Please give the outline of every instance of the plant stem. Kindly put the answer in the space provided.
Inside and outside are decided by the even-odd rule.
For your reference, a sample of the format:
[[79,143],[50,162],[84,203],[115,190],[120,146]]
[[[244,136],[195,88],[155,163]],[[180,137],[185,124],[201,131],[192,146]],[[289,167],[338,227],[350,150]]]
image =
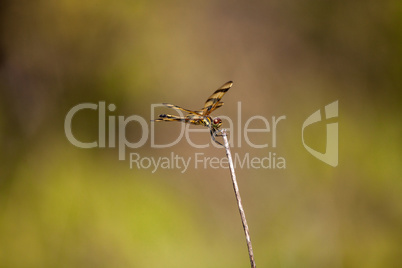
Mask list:
[[227,137],[227,134],[225,129],[224,128],[221,132],[224,142],[224,146],[226,150],[226,154],[228,158],[229,162],[230,171],[234,189],[235,194],[242,222],[244,231],[245,233],[248,250],[250,261],[251,267],[254,268],[256,267],[250,236],[245,214],[242,204],[238,186],[235,173],[233,162],[229,145]]

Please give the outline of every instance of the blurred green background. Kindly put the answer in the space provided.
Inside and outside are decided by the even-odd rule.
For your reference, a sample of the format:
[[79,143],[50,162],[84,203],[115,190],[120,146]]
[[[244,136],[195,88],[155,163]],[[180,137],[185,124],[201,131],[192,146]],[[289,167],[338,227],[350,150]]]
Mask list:
[[[60,0],[18,1],[4,0],[1,4],[0,75],[0,267],[249,267],[245,240],[228,170],[190,167],[186,172],[176,169],[161,169],[154,173],[149,169],[130,169],[128,160],[119,162],[117,148],[79,149],[67,140],[64,130],[64,120],[68,111],[77,104],[106,102],[116,104],[116,111],[106,113],[112,116],[140,115],[148,122],[151,118],[150,104],[168,102],[198,110],[212,92],[226,81],[233,80],[235,85],[224,98],[225,106],[215,113],[238,120],[237,103],[242,102],[242,124],[254,114],[267,117],[286,115],[286,120],[279,123],[276,149],[272,147],[270,133],[250,134],[255,144],[270,143],[270,148],[254,149],[243,142],[241,148],[235,144],[231,153],[261,157],[273,152],[286,159],[286,169],[237,169],[238,181],[250,229],[257,267],[402,267],[402,186],[401,182],[402,140],[401,108],[402,70],[402,5],[400,1],[168,1],[82,1]],[[339,99],[339,165],[334,168],[316,159],[304,149],[301,139],[301,124],[311,113]],[[195,149],[184,140],[174,147],[162,149],[151,148],[149,139],[142,148],[126,150],[148,157],[170,156],[171,152],[183,157],[192,157],[198,152],[210,156],[224,157],[224,150],[215,148]],[[98,117],[94,110],[81,111],[73,121],[73,134],[81,141],[89,142],[98,139]],[[175,123],[156,125],[156,138],[158,142],[175,140],[179,125]],[[325,124],[318,124],[308,135],[307,142],[311,147],[325,149]],[[143,130],[134,122],[127,127],[126,138],[133,142],[140,138]],[[209,134],[194,134],[200,144],[210,142]],[[169,111],[159,107],[155,113]],[[238,132],[230,134],[237,141]]]

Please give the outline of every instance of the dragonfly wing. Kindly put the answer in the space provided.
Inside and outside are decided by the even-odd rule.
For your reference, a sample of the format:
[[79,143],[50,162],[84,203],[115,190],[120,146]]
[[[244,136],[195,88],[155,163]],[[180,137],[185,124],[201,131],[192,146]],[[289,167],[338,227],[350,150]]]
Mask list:
[[155,122],[168,121],[186,121],[186,118],[173,115],[166,114],[163,114],[159,115],[159,118],[154,120]]
[[207,100],[202,111],[202,115],[209,115],[211,112],[220,107],[223,105],[223,102],[220,102],[221,99],[224,95],[231,87],[233,85],[233,81],[229,81],[223,85],[212,94]]
[[167,103],[164,103],[162,104],[169,108],[173,108],[174,109],[183,111],[188,113],[193,114],[199,115],[199,111],[195,111],[183,108],[176,105],[171,104]]
[[[214,110],[218,109],[219,108],[225,104],[222,102],[218,102],[215,107]],[[204,114],[203,113],[203,108],[202,109],[195,111],[200,115]]]
[[204,117],[197,115],[189,115],[185,117],[181,117],[173,115],[167,114],[162,114],[158,116],[160,117],[159,118],[154,120],[155,122],[168,121],[178,121],[197,125],[201,124],[202,118]]

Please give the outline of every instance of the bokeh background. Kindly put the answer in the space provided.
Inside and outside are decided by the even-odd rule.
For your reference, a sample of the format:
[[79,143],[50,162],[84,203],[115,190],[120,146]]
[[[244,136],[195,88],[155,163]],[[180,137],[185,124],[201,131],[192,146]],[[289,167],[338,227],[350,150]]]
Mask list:
[[[224,98],[226,105],[215,113],[238,120],[237,102],[242,102],[242,124],[253,115],[287,117],[278,126],[276,148],[272,147],[270,133],[249,134],[255,144],[268,143],[269,148],[255,149],[243,142],[241,148],[235,143],[231,152],[262,158],[270,152],[286,158],[286,169],[270,169],[236,168],[258,267],[400,267],[402,251],[402,186],[401,182],[402,140],[401,108],[402,70],[402,3],[396,0],[376,1],[139,1],[3,0],[1,4],[0,75],[0,267],[249,267],[245,240],[228,170],[190,167],[186,172],[176,169],[161,169],[154,173],[149,169],[130,169],[128,160],[119,162],[117,148],[80,149],[67,140],[64,130],[64,119],[70,109],[80,103],[114,103],[117,109],[106,116],[141,116],[148,122],[151,118],[151,104],[166,102],[197,109],[213,91],[228,80],[234,80],[234,86]],[[311,156],[301,144],[301,126],[305,119],[315,111],[336,100],[339,100],[339,165],[334,168]],[[149,139],[142,148],[126,150],[148,157],[170,156],[171,152],[183,157],[194,157],[195,153],[224,158],[224,150],[213,147],[196,150],[184,140],[173,147],[162,149],[151,148]],[[73,119],[73,134],[81,141],[89,142],[98,139],[98,117],[96,111],[85,110]],[[306,143],[325,152],[325,123],[318,123],[306,133]],[[179,125],[175,123],[162,123],[155,126],[157,142],[175,140]],[[138,123],[127,125],[126,138],[134,143],[142,136],[142,129]],[[210,141],[208,134],[194,134],[194,140],[204,144]],[[155,113],[169,111],[159,107]],[[238,140],[238,131],[230,134]]]

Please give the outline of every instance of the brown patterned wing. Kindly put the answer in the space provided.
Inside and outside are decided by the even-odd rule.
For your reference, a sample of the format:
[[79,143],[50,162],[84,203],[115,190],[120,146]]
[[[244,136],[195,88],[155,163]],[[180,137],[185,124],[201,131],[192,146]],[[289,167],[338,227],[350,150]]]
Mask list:
[[162,104],[169,108],[173,108],[174,109],[183,111],[188,113],[193,114],[199,115],[200,113],[200,111],[195,111],[183,108],[176,105],[171,104],[167,103],[164,103]]
[[196,125],[200,125],[203,119],[203,117],[199,115],[191,114],[187,115],[186,117],[182,117],[168,114],[161,114],[158,119],[153,120],[154,122],[169,121],[178,121],[182,122]]
[[223,85],[212,94],[207,100],[202,110],[202,115],[206,116],[210,114],[211,112],[220,107],[223,105],[223,102],[219,102],[224,95],[231,87],[233,85],[233,81],[229,81]]

